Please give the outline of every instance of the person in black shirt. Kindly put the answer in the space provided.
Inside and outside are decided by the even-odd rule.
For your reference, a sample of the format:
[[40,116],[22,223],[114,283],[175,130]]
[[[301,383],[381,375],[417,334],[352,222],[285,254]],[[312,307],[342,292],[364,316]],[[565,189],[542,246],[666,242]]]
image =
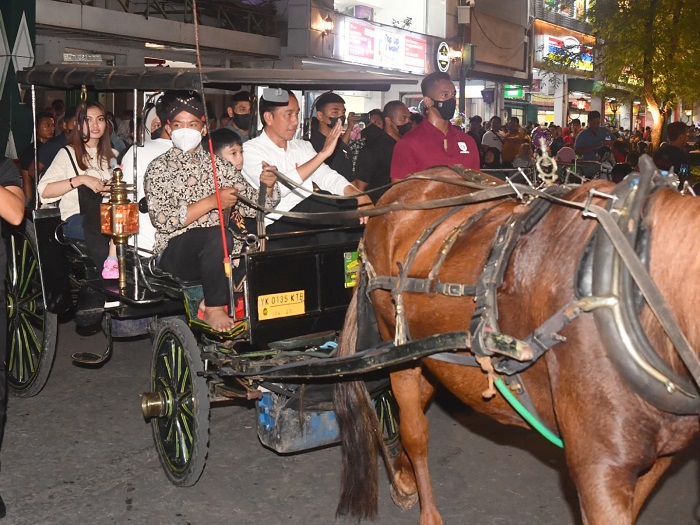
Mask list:
[[[316,152],[321,151],[329,134],[339,120],[344,125],[346,112],[344,99],[335,93],[329,92],[318,97],[315,102],[316,118],[312,125],[310,141]],[[351,182],[354,180],[352,153],[349,145],[352,128],[360,120],[351,112],[348,117],[347,129],[339,139],[335,150],[332,155],[324,161],[327,165]]]
[[[12,161],[0,155],[0,218],[14,225],[20,224],[24,217],[24,195],[22,189],[22,181],[19,171]],[[6,273],[7,257],[5,250],[5,241],[0,243],[0,271],[3,278],[0,281],[0,447],[2,442],[6,417],[7,395],[7,379],[5,366],[7,349],[7,303],[4,277]],[[6,516],[6,505],[0,496],[0,519]]]
[[684,149],[688,141],[688,130],[686,125],[682,122],[672,122],[667,128],[668,142],[659,147],[653,154],[653,160],[657,167],[662,170],[670,170],[673,168],[674,173],[679,176],[680,182],[679,188],[682,188],[687,176],[681,173],[681,165],[690,165],[690,158]]
[[[59,151],[68,144],[67,138],[74,128],[77,122],[76,118],[77,106],[72,106],[66,110],[60,125],[63,132],[53,138],[44,144],[40,149],[38,156],[39,168],[37,171],[40,177],[49,166]],[[29,171],[33,171],[31,165]]]
[[[23,182],[23,186],[25,197],[28,207],[33,208],[33,202],[35,183],[35,176],[33,167],[35,155],[33,141],[24,150],[20,156],[20,170]],[[39,112],[36,116],[35,123],[36,121],[37,153],[41,150],[42,146],[54,137],[55,127],[54,116],[48,112]]]
[[405,104],[400,101],[396,100],[387,103],[383,109],[384,121],[383,130],[373,125],[365,127],[368,136],[364,147],[359,154],[355,170],[356,179],[353,184],[361,190],[370,192],[370,197],[375,204],[389,187],[382,187],[390,184],[390,177],[391,163],[394,147],[399,138],[412,129],[411,114]]

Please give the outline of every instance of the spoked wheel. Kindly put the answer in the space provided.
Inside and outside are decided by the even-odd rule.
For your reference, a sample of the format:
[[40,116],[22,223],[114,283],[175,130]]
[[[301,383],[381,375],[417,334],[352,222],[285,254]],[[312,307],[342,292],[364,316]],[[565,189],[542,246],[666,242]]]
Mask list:
[[5,283],[7,294],[8,325],[7,334],[8,349],[7,362],[7,379],[11,392],[20,397],[31,397],[37,395],[44,386],[49,376],[55,355],[57,335],[57,315],[45,310],[39,267],[38,253],[35,230],[32,222],[26,220],[21,226],[8,233],[6,240],[8,262]]
[[390,457],[397,457],[401,449],[399,430],[399,412],[398,405],[393,395],[391,388],[389,388],[375,399],[375,408],[382,432],[383,440],[389,452]]
[[208,453],[209,437],[209,401],[206,381],[199,373],[204,371],[197,342],[184,320],[171,318],[159,321],[154,339],[154,354],[151,372],[151,393],[143,395],[142,406],[144,415],[151,418],[153,436],[161,464],[169,480],[176,486],[192,486],[197,482],[203,471]]

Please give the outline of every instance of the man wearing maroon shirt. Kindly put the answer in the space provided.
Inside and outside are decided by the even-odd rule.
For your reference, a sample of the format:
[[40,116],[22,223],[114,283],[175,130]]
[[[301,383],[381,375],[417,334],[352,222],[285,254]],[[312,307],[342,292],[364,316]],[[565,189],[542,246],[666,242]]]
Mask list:
[[421,83],[425,113],[425,117],[420,125],[408,133],[397,142],[393,154],[391,168],[391,178],[392,182],[402,179],[411,174],[439,165],[459,165],[476,170],[480,169],[480,160],[478,148],[473,138],[450,123],[456,108],[456,90],[448,74],[436,72],[426,76]]

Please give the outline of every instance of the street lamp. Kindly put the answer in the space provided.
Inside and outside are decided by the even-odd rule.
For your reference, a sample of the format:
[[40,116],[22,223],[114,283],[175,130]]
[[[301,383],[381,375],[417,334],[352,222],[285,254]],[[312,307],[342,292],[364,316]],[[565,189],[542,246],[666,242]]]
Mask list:
[[692,119],[693,111],[692,109],[686,109],[685,111],[685,115],[687,119],[687,123],[689,124],[692,123]]
[[334,27],[334,23],[332,18],[328,14],[324,19],[322,25],[322,36],[325,37],[329,36],[333,31]]
[[615,125],[616,123],[616,114],[619,108],[619,102],[614,98],[610,99],[608,104],[609,104],[610,109],[613,113],[613,119],[612,124]]

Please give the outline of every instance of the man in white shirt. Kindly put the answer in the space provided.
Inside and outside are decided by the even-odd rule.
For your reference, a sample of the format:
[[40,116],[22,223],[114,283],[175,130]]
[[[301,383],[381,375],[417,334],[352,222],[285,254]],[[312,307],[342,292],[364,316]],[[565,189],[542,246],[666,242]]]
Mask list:
[[502,151],[504,139],[500,134],[500,131],[502,127],[502,123],[501,118],[497,116],[493,116],[490,120],[490,129],[483,135],[481,143],[483,151],[487,151],[491,146],[499,150],[497,151]]
[[[287,186],[284,181],[280,180],[281,200],[276,210],[313,213],[339,211],[354,209],[358,205],[371,205],[371,200],[365,195],[343,201],[324,199],[312,194],[315,186],[331,194],[351,196],[361,192],[341,175],[323,163],[334,151],[342,130],[340,120],[331,130],[322,149],[317,153],[308,141],[294,139],[299,123],[298,116],[299,108],[298,101],[292,92],[287,92],[288,96],[283,98],[287,98],[287,102],[272,102],[260,97],[259,111],[264,127],[260,136],[245,143],[243,173],[248,182],[255,187],[259,187],[259,175],[265,163],[274,166],[282,173],[309,191]],[[268,234],[285,233],[301,230],[310,230],[358,224],[357,219],[317,222],[312,223],[303,220],[287,218],[277,214],[269,214],[266,220]],[[359,235],[342,232],[326,232],[321,234],[297,236],[272,242],[269,248],[278,248],[324,244],[359,239]]]
[[[140,209],[139,220],[138,247],[152,253],[156,231],[150,219],[145,199],[144,186],[144,176],[151,161],[168,151],[173,147],[172,141],[166,127],[162,125],[159,139],[151,139],[151,133],[147,133],[143,146],[137,149],[137,200]],[[176,91],[166,91],[159,99],[155,107],[150,110],[156,112],[159,120],[162,124],[167,121],[166,109],[174,99],[183,93]],[[123,157],[122,162],[123,180],[128,184],[133,184],[134,177],[133,164],[133,145]],[[150,120],[150,112],[146,116],[146,121]]]

